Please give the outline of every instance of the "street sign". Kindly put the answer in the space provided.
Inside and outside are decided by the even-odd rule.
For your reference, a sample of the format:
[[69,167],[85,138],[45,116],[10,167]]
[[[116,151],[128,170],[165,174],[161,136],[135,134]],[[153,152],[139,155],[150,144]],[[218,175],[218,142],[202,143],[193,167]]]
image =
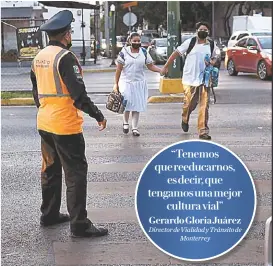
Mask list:
[[137,6],[138,4],[138,2],[136,1],[132,2],[130,2],[128,3],[122,4],[123,9],[125,9],[133,6]]
[[134,26],[137,22],[137,17],[134,13],[130,12],[126,13],[123,17],[123,22],[125,25],[131,27],[129,26]]

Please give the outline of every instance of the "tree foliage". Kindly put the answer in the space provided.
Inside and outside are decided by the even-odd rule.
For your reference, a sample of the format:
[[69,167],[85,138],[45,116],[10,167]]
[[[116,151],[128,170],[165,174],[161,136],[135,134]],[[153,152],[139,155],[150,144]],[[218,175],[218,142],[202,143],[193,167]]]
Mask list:
[[[195,24],[199,21],[204,20],[210,23],[212,22],[212,1],[180,1],[180,12],[182,23],[182,29],[185,31],[191,31],[195,29]],[[167,25],[167,1],[139,1],[138,6],[132,7],[132,12],[136,14],[138,18],[138,21],[135,27],[142,24],[144,18],[149,24],[149,28],[153,29],[157,29],[159,25],[163,25],[166,29]],[[215,8],[215,12],[221,13],[222,21],[217,21],[217,23],[223,23],[225,34],[229,36],[231,31],[230,22],[231,15],[250,15],[253,10],[262,10],[266,2],[238,1],[215,1],[214,4]],[[121,5],[127,2],[119,1],[108,1],[109,9],[112,3],[115,5],[117,14],[118,35],[127,33],[128,27],[123,22],[123,17],[128,11],[128,9],[123,9]]]

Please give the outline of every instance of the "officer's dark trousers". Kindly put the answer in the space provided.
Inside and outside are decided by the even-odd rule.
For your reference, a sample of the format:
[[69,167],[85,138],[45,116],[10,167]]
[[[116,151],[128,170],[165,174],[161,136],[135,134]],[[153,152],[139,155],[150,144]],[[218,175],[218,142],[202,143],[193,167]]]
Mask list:
[[85,155],[85,142],[82,134],[68,135],[57,135],[39,130],[39,133],[41,137],[41,142],[42,158],[43,158],[41,175],[42,197],[42,202],[41,209],[43,220],[50,220],[59,215],[62,191],[62,168],[64,169],[66,186],[67,186],[66,194],[68,211],[71,219],[71,230],[86,226],[87,222],[86,200],[87,186],[87,171],[88,167]]

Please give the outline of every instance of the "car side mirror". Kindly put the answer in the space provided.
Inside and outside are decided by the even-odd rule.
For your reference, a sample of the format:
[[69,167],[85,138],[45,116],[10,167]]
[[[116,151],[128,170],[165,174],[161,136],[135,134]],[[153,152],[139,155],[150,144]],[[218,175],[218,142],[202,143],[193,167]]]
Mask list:
[[257,46],[250,46],[249,45],[248,50],[257,51],[259,50]]

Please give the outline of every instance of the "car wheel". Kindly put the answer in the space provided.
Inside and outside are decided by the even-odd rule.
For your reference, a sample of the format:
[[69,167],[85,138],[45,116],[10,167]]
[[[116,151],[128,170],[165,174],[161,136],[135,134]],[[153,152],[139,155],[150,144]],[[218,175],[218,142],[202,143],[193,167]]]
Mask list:
[[258,64],[257,71],[258,77],[262,80],[266,80],[268,78],[266,65],[264,61],[260,61]]
[[235,64],[234,64],[233,60],[229,60],[228,64],[227,65],[228,74],[231,76],[237,76],[238,74],[238,73],[235,68]]

